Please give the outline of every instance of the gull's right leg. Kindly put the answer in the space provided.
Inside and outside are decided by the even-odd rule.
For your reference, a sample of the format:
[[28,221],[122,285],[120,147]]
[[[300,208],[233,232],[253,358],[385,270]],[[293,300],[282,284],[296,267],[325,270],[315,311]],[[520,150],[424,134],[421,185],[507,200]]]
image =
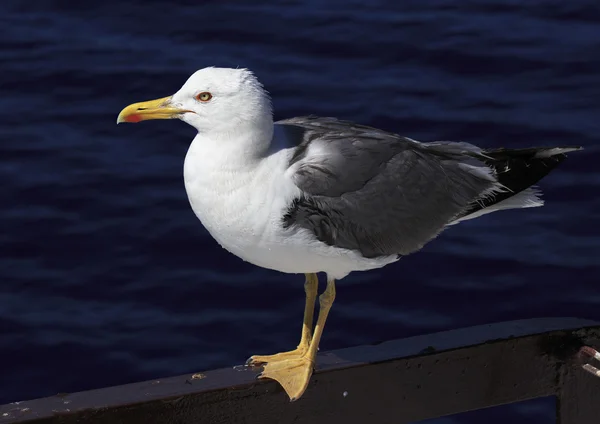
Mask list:
[[311,343],[312,331],[312,327],[315,303],[318,289],[318,278],[316,273],[306,273],[305,288],[306,299],[301,339],[299,344],[295,350],[269,355],[255,355],[249,358],[247,362],[248,365],[258,365],[273,362],[281,361],[301,356],[307,352]]

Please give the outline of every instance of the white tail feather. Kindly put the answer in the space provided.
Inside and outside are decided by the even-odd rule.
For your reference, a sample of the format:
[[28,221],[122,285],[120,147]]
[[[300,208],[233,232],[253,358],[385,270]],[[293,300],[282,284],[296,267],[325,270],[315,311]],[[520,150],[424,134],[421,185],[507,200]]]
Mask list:
[[539,196],[541,196],[541,191],[534,187],[530,187],[504,200],[460,218],[449,223],[448,225],[453,225],[463,221],[472,219],[490,213],[500,210],[521,208],[536,207],[542,206],[544,202]]

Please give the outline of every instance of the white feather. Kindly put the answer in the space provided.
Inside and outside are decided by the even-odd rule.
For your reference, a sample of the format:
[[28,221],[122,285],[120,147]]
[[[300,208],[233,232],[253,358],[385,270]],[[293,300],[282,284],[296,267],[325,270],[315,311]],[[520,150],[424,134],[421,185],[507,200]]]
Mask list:
[[524,208],[543,206],[544,202],[539,196],[541,196],[541,191],[534,187],[530,187],[502,201],[455,220],[447,225],[453,225],[463,221],[473,219],[492,212],[509,209]]

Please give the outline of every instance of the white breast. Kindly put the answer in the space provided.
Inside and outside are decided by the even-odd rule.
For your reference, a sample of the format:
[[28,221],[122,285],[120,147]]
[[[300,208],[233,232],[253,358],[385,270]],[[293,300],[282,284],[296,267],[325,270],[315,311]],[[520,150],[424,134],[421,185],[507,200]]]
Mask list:
[[184,178],[186,191],[193,211],[214,239],[225,249],[246,261],[262,267],[289,273],[326,272],[335,278],[341,278],[354,270],[377,268],[397,258],[367,259],[355,252],[328,246],[316,240],[313,234],[306,230],[296,228],[284,229],[282,219],[292,201],[301,193],[285,172],[291,152],[284,149],[254,163],[240,159],[239,152],[235,155],[229,153],[220,145],[218,149],[197,137],[189,148],[184,165]]
[[291,192],[296,188],[289,181],[287,185],[282,179],[283,170],[278,169],[278,164],[285,163],[274,156],[257,163],[236,160],[221,149],[217,151],[207,142],[197,138],[189,148],[184,165],[184,179],[189,201],[194,212],[208,231],[222,247],[245,260],[260,266],[273,267],[266,259],[278,243],[277,233],[281,228],[280,221],[288,202],[296,193]]

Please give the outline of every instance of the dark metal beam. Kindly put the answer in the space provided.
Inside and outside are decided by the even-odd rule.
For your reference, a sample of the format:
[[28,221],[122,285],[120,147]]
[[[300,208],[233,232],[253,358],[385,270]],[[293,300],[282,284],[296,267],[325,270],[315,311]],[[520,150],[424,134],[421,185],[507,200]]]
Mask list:
[[292,404],[275,382],[255,380],[260,370],[241,366],[205,372],[193,378],[189,375],[39,399],[0,407],[0,423],[70,423],[109,424],[128,423],[229,424],[308,423],[315,424],[336,422],[353,423],[375,422],[400,424],[545,396],[558,396],[558,416],[562,424],[597,424],[600,420],[600,380],[582,369],[576,352],[584,345],[600,345],[600,323],[572,318],[551,318],[500,323],[327,352],[319,355],[318,368],[305,395]]

